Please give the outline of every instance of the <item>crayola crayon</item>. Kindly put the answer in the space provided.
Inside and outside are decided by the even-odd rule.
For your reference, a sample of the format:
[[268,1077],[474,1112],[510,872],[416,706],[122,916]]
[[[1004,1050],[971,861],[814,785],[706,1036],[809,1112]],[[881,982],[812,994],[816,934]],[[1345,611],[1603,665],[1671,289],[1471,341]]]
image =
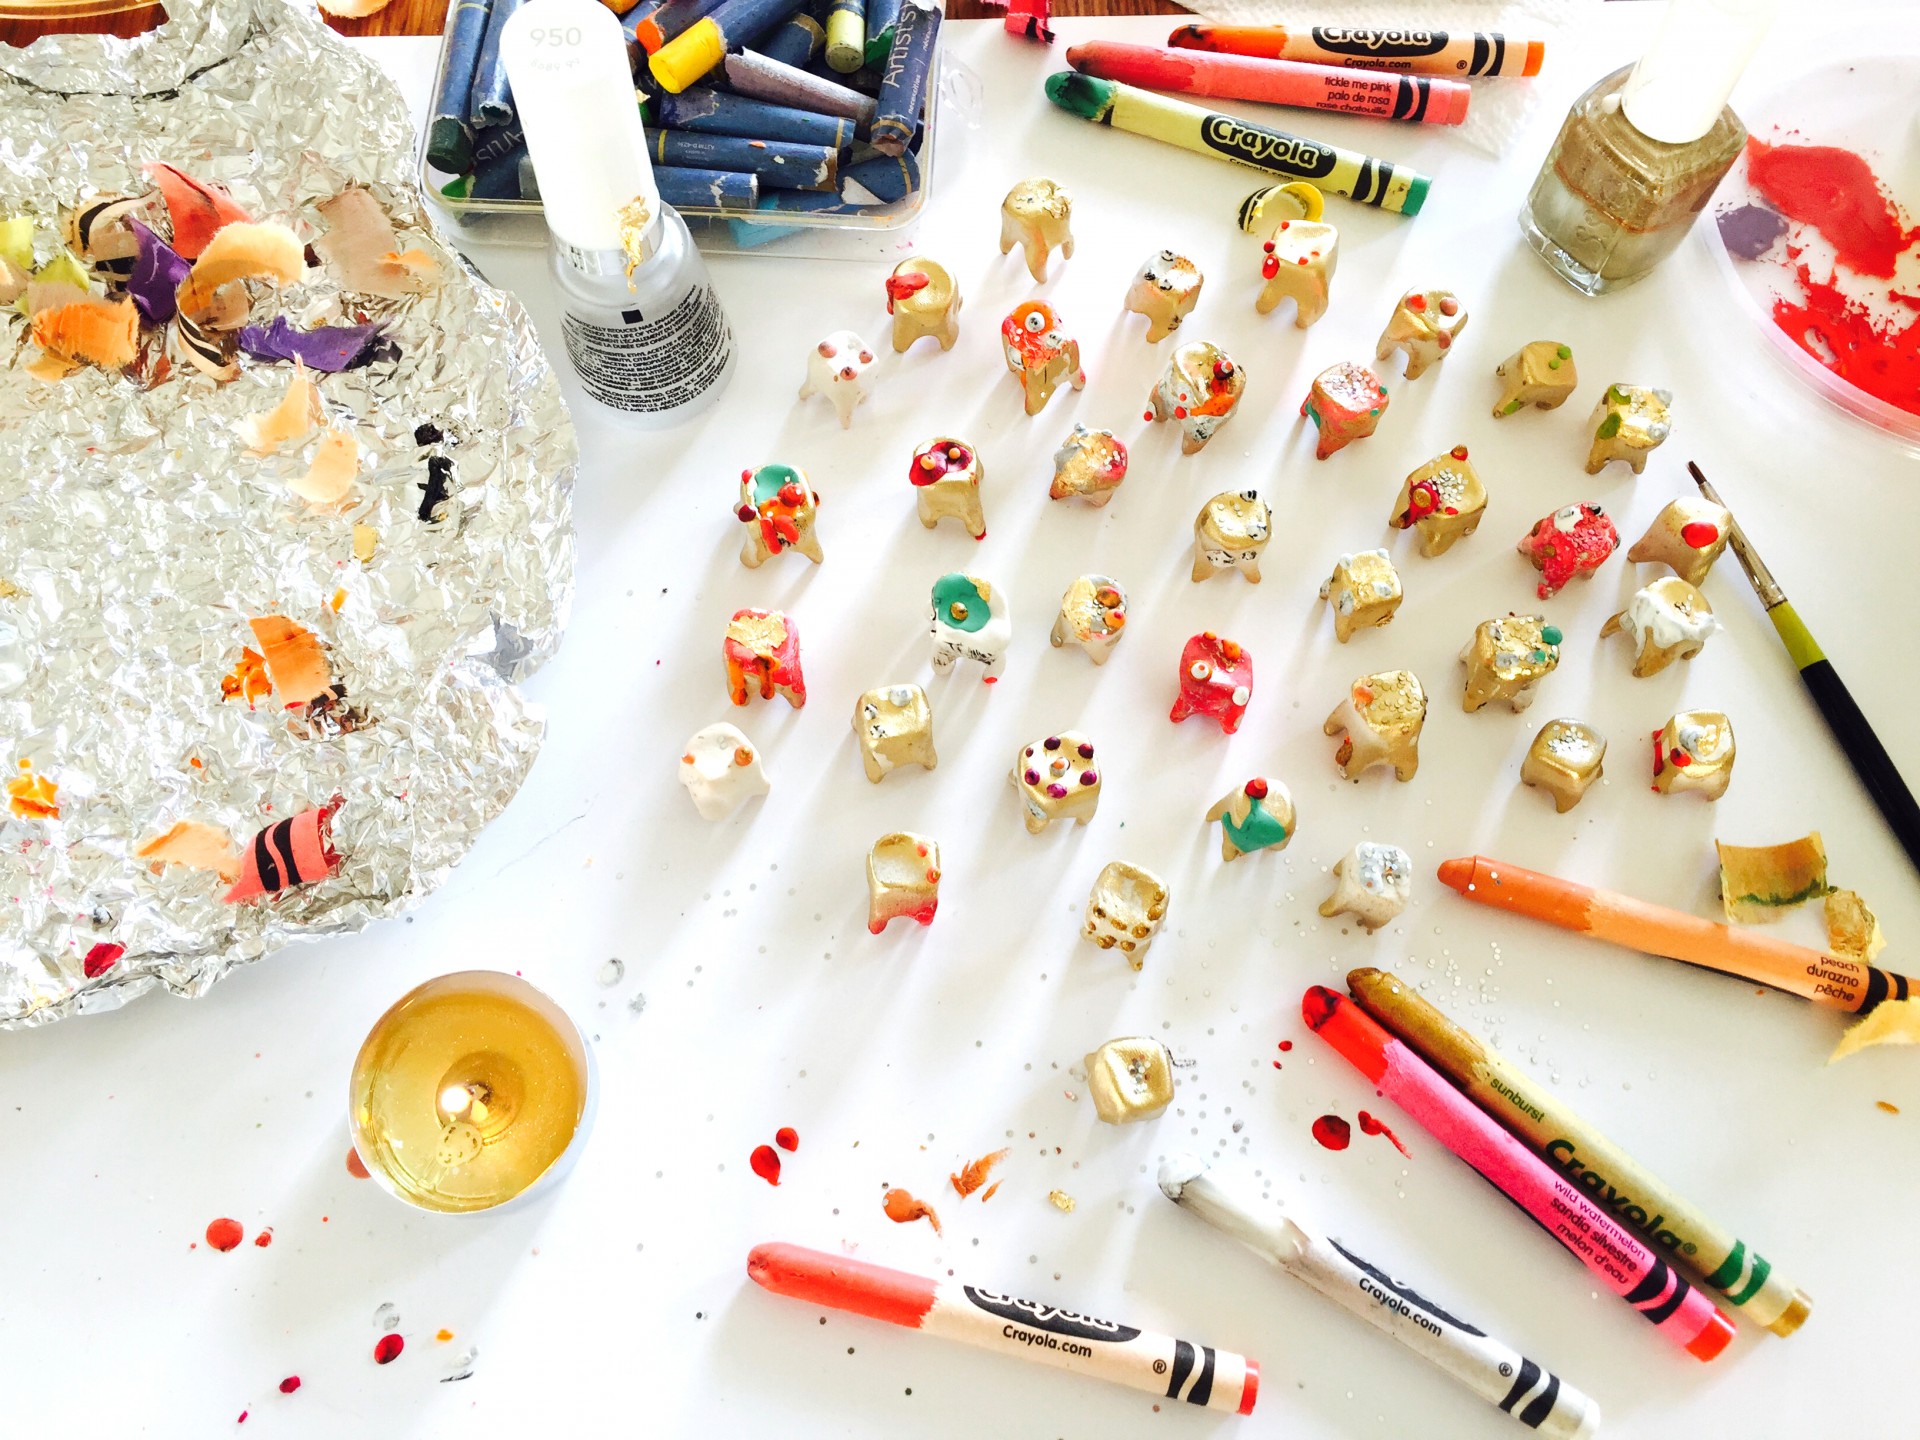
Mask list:
[[873,68],[883,67],[891,48],[895,28],[902,0],[867,0],[865,21],[866,35],[864,58],[866,66]]
[[466,173],[472,163],[472,132],[469,119],[472,88],[493,0],[455,0],[446,21],[444,58],[430,121],[427,150],[428,161],[437,169],[450,174]]
[[824,44],[824,28],[809,14],[798,11],[758,42],[759,52],[771,59],[793,66],[804,66],[820,54]]
[[895,40],[884,70],[875,118],[870,127],[870,143],[884,154],[897,156],[904,152],[919,127],[937,46],[942,13],[936,4],[924,6],[917,0],[904,0],[895,27]]
[[677,95],[663,96],[653,109],[661,128],[821,146],[838,149],[853,145],[855,125],[851,120],[782,106],[707,87],[694,87]]
[[1772,1269],[1769,1262],[1658,1179],[1516,1065],[1461,1028],[1392,974],[1364,967],[1348,974],[1348,989],[1358,1004],[1486,1112],[1658,1253],[1694,1272],[1704,1283],[1779,1335],[1791,1334],[1809,1314],[1811,1301]]
[[676,94],[713,70],[730,50],[753,42],[798,10],[802,0],[722,0],[722,4],[653,51],[647,68],[664,91]]
[[787,1243],[755,1246],[748,1258],[748,1276],[759,1286],[775,1294],[842,1311],[1133,1388],[1217,1412],[1246,1415],[1254,1409],[1259,1381],[1257,1364],[1244,1356],[949,1279],[922,1277],[842,1255],[832,1255]]
[[662,201],[678,210],[689,207],[732,211],[751,211],[759,200],[758,178],[751,174],[682,167],[655,166],[653,172]]
[[1453,1088],[1403,1042],[1388,1033],[1349,998],[1315,985],[1304,994],[1301,1013],[1307,1025],[1359,1070],[1383,1096],[1395,1102],[1434,1137],[1498,1189],[1587,1266],[1592,1275],[1658,1329],[1662,1336],[1703,1362],[1719,1356],[1734,1335],[1734,1324],[1667,1262],[1590,1199],[1585,1191],[1552,1169]]
[[1510,40],[1502,34],[1486,32],[1451,33],[1423,28],[1233,26],[1198,23],[1178,27],[1168,39],[1171,46],[1337,66],[1456,77],[1516,75],[1531,76],[1539,72],[1544,56],[1543,41]]
[[470,128],[475,131],[497,125],[510,124],[515,117],[506,71],[499,54],[500,32],[523,0],[492,0],[487,25],[476,61],[474,76],[470,93],[468,115]]
[[656,164],[751,173],[758,177],[762,188],[815,191],[835,190],[838,182],[838,150],[831,148],[684,131],[649,129],[645,131],[648,154]]
[[1439,1306],[1409,1284],[1365,1260],[1265,1195],[1251,1176],[1216,1167],[1190,1153],[1176,1153],[1161,1162],[1157,1183],[1167,1198],[1442,1369],[1546,1440],[1587,1440],[1600,1429],[1600,1406],[1533,1360]]
[[1333,147],[1224,114],[1212,112],[1129,86],[1064,70],[1045,81],[1046,95],[1060,108],[1088,120],[1261,171],[1309,181],[1326,191],[1410,217],[1418,213],[1432,184],[1429,178],[1411,169],[1358,152]]
[[832,0],[826,19],[825,59],[831,70],[843,74],[850,74],[860,69],[865,62],[866,27],[865,22],[865,0]]

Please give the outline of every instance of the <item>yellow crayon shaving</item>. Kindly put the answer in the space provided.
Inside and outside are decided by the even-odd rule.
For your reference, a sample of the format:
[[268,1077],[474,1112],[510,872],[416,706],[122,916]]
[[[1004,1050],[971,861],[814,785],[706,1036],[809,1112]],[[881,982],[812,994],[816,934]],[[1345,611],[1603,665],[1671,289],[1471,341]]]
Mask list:
[[259,280],[291,285],[300,279],[304,270],[304,246],[288,227],[276,222],[232,222],[221,227],[208,242],[176,294],[180,311],[205,320],[220,288],[236,281]]
[[1920,1044],[1920,998],[1884,1002],[1848,1029],[1828,1059],[1830,1065],[1863,1049],[1884,1044]]
[[303,363],[296,358],[293,375],[282,398],[273,408],[245,416],[235,426],[250,450],[261,454],[271,453],[285,445],[303,443],[324,418],[319,391],[307,373]]
[[215,873],[224,881],[230,884],[238,880],[243,868],[243,859],[228,835],[215,827],[197,821],[182,821],[139,845],[134,852],[137,857],[154,862],[155,867],[172,864]]
[[1077,1202],[1073,1196],[1059,1189],[1049,1191],[1048,1198],[1055,1208],[1064,1213],[1071,1213],[1075,1208]]
[[378,539],[378,532],[375,527],[362,523],[356,523],[353,528],[353,552],[355,559],[364,565],[370,562],[374,555]]
[[1819,832],[1812,832],[1803,838],[1769,846],[1747,847],[1716,843],[1720,861],[1720,885],[1724,912],[1729,923],[1744,924],[1774,923],[1788,910],[1829,893],[1827,858]]
[[60,815],[57,784],[45,776],[32,773],[32,761],[23,759],[20,763],[21,775],[7,783],[6,788],[9,798],[9,808],[14,814],[24,818],[57,819]]
[[1828,894],[1824,906],[1829,949],[1832,953],[1871,963],[1886,944],[1878,919],[1857,893],[1850,890],[1836,889]]
[[328,430],[319,443],[309,469],[304,476],[288,482],[288,488],[295,494],[315,505],[334,504],[345,498],[352,486],[359,467],[358,445],[351,431],[336,427]]
[[36,222],[28,215],[15,215],[0,221],[0,258],[19,270],[31,272],[33,265],[33,241]]

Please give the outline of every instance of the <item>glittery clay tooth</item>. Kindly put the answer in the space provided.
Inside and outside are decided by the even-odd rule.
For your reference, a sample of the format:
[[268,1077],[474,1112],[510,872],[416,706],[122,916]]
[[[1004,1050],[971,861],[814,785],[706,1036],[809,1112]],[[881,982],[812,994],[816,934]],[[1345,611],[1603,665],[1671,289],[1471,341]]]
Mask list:
[[1296,306],[1295,326],[1307,329],[1325,314],[1329,300],[1330,285],[1338,265],[1338,231],[1333,224],[1301,220],[1282,220],[1264,246],[1261,273],[1264,285],[1256,301],[1256,311],[1264,316],[1274,310],[1282,300],[1292,299]]
[[1217,719],[1223,732],[1230,735],[1238,730],[1252,696],[1253,666],[1250,654],[1241,645],[1210,632],[1203,632],[1188,639],[1181,655],[1176,699],[1169,715],[1175,724],[1197,714]]
[[899,766],[916,764],[930,771],[937,765],[930,703],[923,688],[913,684],[898,684],[865,691],[856,702],[852,724],[868,780],[877,784]]
[[964,441],[942,435],[922,445],[914,453],[909,468],[909,480],[915,491],[918,518],[924,527],[933,530],[942,519],[958,520],[975,540],[984,539],[987,532],[980,486],[984,478],[984,465],[976,448]]
[[1065,258],[1071,258],[1075,249],[1070,226],[1072,205],[1069,193],[1054,180],[1034,176],[1015,185],[1002,200],[1001,214],[1000,254],[1007,255],[1016,244],[1022,246],[1024,259],[1034,282],[1046,281],[1050,251],[1057,246]]
[[1383,548],[1339,556],[1329,579],[1321,583],[1319,597],[1329,602],[1338,643],[1348,642],[1357,630],[1389,624],[1404,598],[1400,579],[1389,555]]
[[1189,259],[1170,250],[1162,250],[1142,264],[1126,293],[1124,307],[1127,312],[1143,316],[1149,321],[1145,339],[1150,343],[1156,343],[1173,333],[1197,304],[1204,282],[1200,269]]
[[1221,825],[1221,860],[1231,863],[1242,855],[1268,849],[1282,850],[1291,842],[1297,829],[1295,808],[1288,788],[1282,783],[1257,776],[1230,791],[1207,812],[1206,821]]
[[1319,906],[1319,913],[1326,919],[1350,913],[1370,934],[1398,917],[1409,900],[1412,868],[1410,857],[1400,847],[1372,842],[1360,842],[1332,868],[1336,884],[1332,895]]
[[1076,731],[1064,731],[1028,745],[1017,754],[1009,778],[1024,803],[1026,829],[1033,834],[1042,833],[1052,821],[1069,819],[1084,827],[1098,808],[1102,781],[1092,742]]
[[866,864],[869,893],[868,930],[878,936],[894,919],[909,918],[924,926],[931,924],[937,911],[941,875],[939,850],[936,841],[908,832],[895,832],[879,838],[870,849]]
[[951,669],[956,661],[964,657],[983,665],[985,683],[997,683],[1003,670],[1012,628],[1005,589],[967,572],[952,572],[937,579],[932,588],[929,611],[933,666],[941,674]]
[[1059,315],[1045,301],[1031,300],[1020,303],[1003,321],[1001,329],[1003,354],[1008,370],[1022,386],[1026,414],[1039,415],[1063,381],[1080,391],[1086,383],[1078,342],[1067,335]]
[[806,689],[801,667],[799,633],[793,622],[780,611],[744,608],[735,612],[723,637],[723,657],[727,673],[729,697],[735,706],[746,706],[751,689],[757,688],[760,698],[770,700],[777,694],[797,709],[805,705]]
[[1108,1041],[1085,1057],[1089,1093],[1099,1119],[1107,1124],[1125,1124],[1151,1119],[1165,1111],[1175,1094],[1171,1054],[1162,1043],[1147,1037],[1125,1037]]
[[1389,403],[1388,391],[1371,369],[1353,362],[1341,362],[1321,372],[1314,381],[1299,413],[1313,422],[1318,435],[1315,457],[1323,461],[1356,440],[1373,434]]
[[1070,435],[1053,456],[1054,474],[1049,490],[1049,499],[1060,500],[1077,497],[1096,507],[1105,506],[1126,477],[1129,460],[1127,448],[1109,429],[1090,430],[1077,422]]
[[1590,417],[1589,425],[1592,438],[1585,467],[1588,474],[1596,474],[1611,461],[1623,461],[1636,476],[1643,472],[1649,454],[1666,439],[1670,431],[1671,391],[1615,383],[1610,385]]
[[1172,420],[1182,428],[1182,454],[1197,454],[1235,413],[1246,386],[1246,372],[1218,347],[1206,342],[1195,342],[1179,346],[1169,358],[1159,381],[1149,396],[1149,407],[1143,418],[1155,422]]
[[1430,366],[1445,358],[1457,336],[1465,327],[1468,317],[1465,309],[1450,290],[1409,291],[1396,306],[1377,343],[1376,360],[1387,360],[1397,349],[1405,355],[1405,379],[1414,381]]
[[892,319],[892,343],[896,353],[905,353],[918,339],[933,337],[943,351],[951,349],[958,339],[958,315],[963,302],[958,286],[943,265],[916,255],[900,262],[886,280],[887,310]]
[[1655,675],[1677,661],[1689,660],[1701,652],[1709,636],[1721,627],[1704,595],[1689,582],[1675,575],[1653,581],[1636,592],[1625,609],[1608,618],[1600,632],[1603,638],[1622,632],[1631,638],[1636,646],[1632,675],[1643,678]]
[[1205,504],[1195,519],[1191,580],[1197,583],[1212,577],[1237,571],[1254,585],[1261,581],[1260,558],[1272,536],[1272,510],[1254,489],[1237,492],[1220,492]]
[[824,558],[815,530],[819,495],[811,487],[805,472],[796,467],[772,464],[741,472],[736,517],[749,528],[740,556],[743,565],[755,569],[773,556],[792,549],[817,564]]
[[1493,701],[1504,701],[1515,711],[1523,710],[1532,702],[1538,682],[1558,666],[1563,635],[1559,627],[1549,624],[1544,617],[1511,615],[1482,622],[1459,656],[1468,669],[1462,705],[1467,713],[1474,713]]
[[1059,613],[1050,635],[1050,642],[1056,649],[1071,643],[1081,648],[1094,665],[1104,665],[1124,632],[1127,616],[1127,598],[1123,587],[1112,577],[1100,574],[1087,574],[1074,580],[1063,595]]
[[831,333],[808,354],[806,378],[799,392],[799,398],[804,400],[815,395],[825,396],[832,404],[843,429],[850,427],[854,410],[868,398],[872,383],[868,373],[875,360],[874,353],[855,332],[844,330]]
[[1396,670],[1361,676],[1351,684],[1347,695],[1324,722],[1323,734],[1344,736],[1333,757],[1344,778],[1354,779],[1375,766],[1390,766],[1399,782],[1412,781],[1419,766],[1418,746],[1429,704],[1418,678],[1410,671]]
[[1406,477],[1388,521],[1396,530],[1414,529],[1421,556],[1437,557],[1477,530],[1486,508],[1488,494],[1470,461],[1467,446],[1461,445],[1415,469]]
[[1729,786],[1736,755],[1734,733],[1729,718],[1719,711],[1676,712],[1653,737],[1653,789],[1660,794],[1695,793],[1710,801],[1722,797]]
[[1089,890],[1081,936],[1103,949],[1119,949],[1134,970],[1142,969],[1145,956],[1169,907],[1170,893],[1165,883],[1150,871],[1122,860],[1105,865]]
[[1551,598],[1573,578],[1589,579],[1618,546],[1618,534],[1612,522],[1597,503],[1581,502],[1565,506],[1538,521],[1516,547],[1542,574],[1536,590],[1539,598]]
[[1579,803],[1590,786],[1602,776],[1607,744],[1605,737],[1587,723],[1566,717],[1547,721],[1533,739],[1521,766],[1520,779],[1525,786],[1541,788],[1553,797],[1557,813],[1566,813]]
[[1571,348],[1558,342],[1547,340],[1530,342],[1496,367],[1496,378],[1502,382],[1502,390],[1492,409],[1492,416],[1497,419],[1512,416],[1528,406],[1543,410],[1555,409],[1564,403],[1577,385],[1577,375]]

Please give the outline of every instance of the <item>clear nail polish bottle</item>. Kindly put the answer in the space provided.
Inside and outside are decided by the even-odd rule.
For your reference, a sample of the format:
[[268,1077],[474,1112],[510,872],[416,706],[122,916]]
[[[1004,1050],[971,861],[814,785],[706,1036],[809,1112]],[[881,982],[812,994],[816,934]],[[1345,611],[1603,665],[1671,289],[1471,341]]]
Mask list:
[[1745,144],[1748,133],[1726,100],[1773,17],[1775,0],[1671,0],[1661,28],[1641,61],[1598,80],[1571,108],[1529,194],[1519,219],[1531,247],[1569,284],[1591,296],[1639,281],[1676,248]]
[[647,152],[619,21],[600,0],[532,0],[516,11],[503,30],[501,49],[534,168],[550,237],[550,272],[563,307],[563,341],[586,394],[637,425],[661,429],[680,423],[715,403],[735,369],[736,348],[730,326],[683,218],[660,201]]

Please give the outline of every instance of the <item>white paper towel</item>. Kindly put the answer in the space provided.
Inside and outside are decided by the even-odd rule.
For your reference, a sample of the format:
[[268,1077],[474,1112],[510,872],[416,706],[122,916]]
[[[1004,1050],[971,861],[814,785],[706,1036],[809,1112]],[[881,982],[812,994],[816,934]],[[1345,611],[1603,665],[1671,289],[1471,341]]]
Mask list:
[[[1434,29],[1497,31],[1512,37],[1547,41],[1543,70],[1570,59],[1568,49],[1554,40],[1577,33],[1577,24],[1599,10],[1603,0],[1186,0],[1204,19],[1233,24],[1405,26],[1411,23]],[[1466,121],[1458,129],[1461,138],[1488,154],[1504,155],[1535,107],[1537,88],[1532,80],[1514,77],[1472,80],[1473,96]]]

